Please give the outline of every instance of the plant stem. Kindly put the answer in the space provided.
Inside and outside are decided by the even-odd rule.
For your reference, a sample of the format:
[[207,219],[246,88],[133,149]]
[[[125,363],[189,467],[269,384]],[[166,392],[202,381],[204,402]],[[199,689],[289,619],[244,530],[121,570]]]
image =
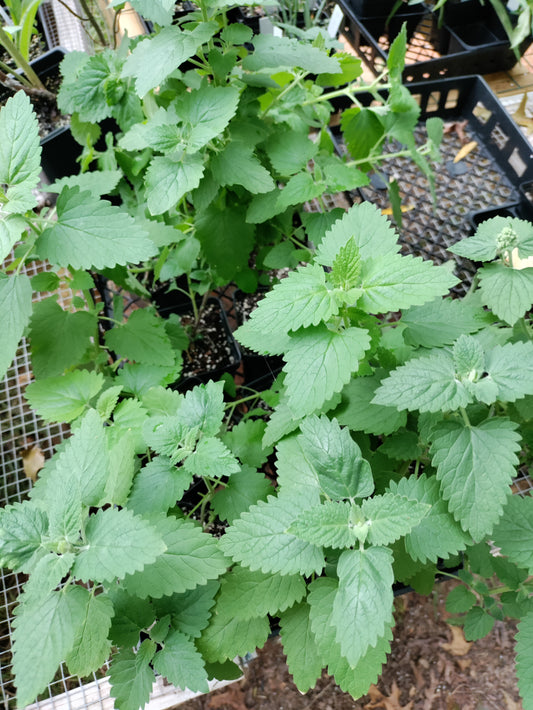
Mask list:
[[[20,69],[23,71],[32,86],[42,91],[46,91],[45,87],[29,63],[23,56],[17,47],[5,31],[0,24],[0,43],[12,58]],[[20,79],[17,80],[20,84]]]
[[88,5],[87,0],[79,0],[82,8],[87,16],[90,23],[94,29],[97,35],[98,39],[102,46],[106,47],[108,44],[107,40],[94,15]]
[[[404,157],[409,157],[412,152],[408,149],[407,149],[393,153],[389,153],[377,155],[350,161],[345,164],[350,167],[354,167],[358,165],[370,162],[381,161]],[[430,148],[427,144],[419,148],[417,152],[421,155],[425,155],[430,152]]]
[[[378,85],[378,81],[387,73],[381,73],[372,84],[368,85],[351,84],[343,88],[321,94],[320,96],[308,99],[300,104],[304,106],[329,100],[343,96],[347,96],[355,101],[355,95],[362,93],[373,93]],[[392,84],[386,83],[378,87],[381,89],[388,89],[392,88]]]
[[270,105],[266,107],[262,114],[263,117],[268,113],[273,106],[274,106],[296,86],[300,84],[301,80],[306,76],[306,72],[299,72],[291,82],[276,96],[274,98]]
[[468,427],[472,426],[471,425],[466,411],[462,406],[459,411],[460,411],[461,415],[466,426]]

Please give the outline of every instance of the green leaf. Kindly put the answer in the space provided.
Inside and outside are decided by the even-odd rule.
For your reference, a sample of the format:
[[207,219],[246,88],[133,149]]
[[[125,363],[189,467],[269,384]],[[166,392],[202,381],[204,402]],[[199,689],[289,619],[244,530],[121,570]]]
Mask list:
[[460,525],[449,511],[445,501],[442,497],[438,481],[433,477],[428,477],[423,473],[420,477],[411,476],[401,479],[398,483],[391,481],[389,485],[390,490],[394,493],[430,506],[429,513],[405,536],[405,547],[408,554],[415,560],[419,560],[423,563],[430,561],[436,563],[439,557],[445,559],[465,548],[470,541],[469,535],[463,531]]
[[449,247],[450,251],[458,255],[477,261],[492,261],[500,253],[511,250],[516,247],[519,251],[519,256],[523,258],[533,255],[533,229],[528,221],[515,218],[498,216],[484,221],[478,228],[475,234]]
[[511,268],[500,263],[493,263],[485,266],[478,270],[478,274],[480,282],[480,292],[483,303],[487,306],[502,320],[512,325],[529,310],[533,301],[533,268],[526,268],[521,270]]
[[[25,220],[15,214],[11,215],[3,214],[0,223],[0,258],[2,262],[8,257],[12,249],[23,234],[27,226]],[[33,290],[38,290],[33,284],[33,276],[32,283]]]
[[385,627],[385,632],[378,640],[375,647],[370,646],[357,664],[355,668],[351,667],[341,650],[340,646],[336,639],[336,629],[333,623],[334,607],[338,592],[338,585],[336,579],[326,578],[320,578],[311,583],[309,597],[311,626],[315,637],[315,641],[323,664],[328,666],[328,672],[334,676],[337,683],[345,692],[349,692],[354,697],[359,697],[367,692],[371,684],[376,682],[387,654],[390,650],[390,641],[392,637],[391,628],[394,622],[392,614]]
[[503,514],[494,529],[493,534],[494,544],[501,549],[502,554],[506,556],[519,567],[528,570],[531,575],[533,571],[533,501],[531,497],[523,498],[513,496],[508,498],[507,502],[503,510]]
[[398,410],[418,410],[422,412],[452,411],[466,406],[473,401],[473,397],[462,382],[457,379],[453,359],[449,353],[436,351],[427,356],[412,359],[402,366],[390,373],[389,377],[383,380],[377,390],[372,403],[387,406],[396,406]]
[[113,581],[143,568],[157,559],[165,550],[166,546],[159,532],[147,522],[126,509],[121,510],[110,508],[105,510],[101,510],[89,517],[85,529],[87,544],[78,554],[74,568],[74,575],[83,581]]
[[130,491],[135,470],[136,460],[135,456],[136,450],[136,432],[132,430],[125,430],[115,426],[107,431],[109,446],[109,475],[105,486],[104,495],[101,503],[107,503],[119,506],[123,506],[126,502]]
[[186,591],[220,576],[227,569],[227,562],[218,547],[217,540],[190,521],[170,517],[158,516],[153,518],[154,524],[166,548],[153,555],[143,568],[138,566],[141,571],[131,574],[124,580],[124,586],[131,593],[142,598],[149,596],[156,598],[163,596]]
[[389,549],[380,547],[371,547],[363,550],[357,549],[343,551],[340,557],[337,568],[339,586],[333,605],[332,622],[336,629],[336,639],[340,646],[343,654],[351,666],[355,667],[370,647],[375,645],[384,634],[392,614],[393,598],[392,586],[394,579],[392,567],[392,554]]
[[123,389],[121,385],[112,386],[102,392],[98,398],[95,408],[103,421],[109,420],[116,406],[121,393]]
[[482,638],[489,634],[494,626],[495,620],[486,610],[478,606],[474,606],[467,614],[464,621],[464,633],[466,641],[474,641]]
[[410,345],[434,348],[452,344],[461,334],[470,334],[478,331],[487,323],[487,317],[480,304],[471,300],[446,298],[434,300],[421,306],[413,306],[402,314],[401,323],[407,326],[403,332],[405,341]]
[[57,554],[52,551],[39,558],[37,563],[33,568],[27,582],[24,585],[23,594],[19,596],[19,605],[29,605],[38,604],[59,586],[64,578],[67,576],[73,564],[75,557],[75,553],[71,553]]
[[221,478],[239,472],[241,467],[237,460],[226,446],[217,437],[210,437],[208,438],[202,438],[197,445],[196,450],[187,457],[184,462],[184,467],[191,473],[197,476],[204,476],[212,478]]
[[187,146],[188,151],[198,150],[212,140],[221,135],[235,114],[239,103],[239,90],[234,86],[223,86],[215,87],[210,84],[206,84],[199,89],[181,94],[178,105],[179,116],[188,125]]
[[118,264],[134,263],[150,259],[156,252],[156,247],[145,232],[132,218],[119,208],[111,205],[108,201],[95,199],[89,192],[80,192],[79,187],[63,189],[57,200],[57,221],[51,223],[40,236],[36,243],[36,249],[41,259],[47,259],[53,264],[67,268],[82,269],[112,267]]
[[370,495],[375,488],[369,463],[362,456],[360,448],[352,439],[348,429],[341,429],[336,420],[329,420],[324,414],[321,417],[311,416],[305,419],[300,426],[302,432],[301,443],[307,459],[316,472],[319,484],[323,492],[330,498],[335,500],[349,498],[361,498]]
[[508,343],[502,346],[496,346],[486,354],[485,367],[492,381],[498,386],[498,400],[504,402],[511,402],[533,393],[533,384],[531,380],[533,373],[533,344],[529,342],[518,342],[514,343]]
[[208,381],[208,384],[196,386],[186,394],[179,407],[177,415],[178,420],[190,427],[198,427],[202,432],[204,436],[211,437],[218,435],[224,415],[224,407],[223,382]]
[[187,30],[183,31],[177,26],[165,27],[157,34],[145,39],[138,43],[126,61],[122,73],[122,77],[135,77],[136,92],[141,97],[160,84],[184,62],[195,54],[197,49],[204,41],[208,41],[219,28],[217,23],[201,23],[192,31]]
[[521,621],[518,627],[518,632],[516,638],[516,670],[518,678],[518,686],[523,703],[524,710],[531,710],[533,707],[533,667],[531,663],[531,659],[533,652],[533,612],[529,612]]
[[322,668],[322,662],[316,644],[314,635],[311,629],[310,609],[307,603],[296,604],[289,609],[283,612],[280,616],[281,635],[283,647],[289,669],[294,681],[300,692],[304,693],[315,686],[317,679],[321,676]]
[[333,264],[331,275],[332,282],[337,286],[345,290],[349,290],[357,285],[361,269],[361,263],[360,254],[354,238],[351,238],[340,250]]
[[178,631],[171,631],[164,641],[163,648],[155,654],[153,664],[154,670],[168,680],[175,686],[181,688],[187,688],[194,692],[208,692],[209,688],[207,680],[207,674],[201,654],[197,651],[194,642]]
[[411,500],[406,497],[390,493],[385,493],[363,501],[362,510],[369,528],[368,533],[368,543],[376,545],[388,545],[403,536],[408,534],[413,528],[417,527],[430,511],[429,505]]
[[104,595],[93,596],[89,591],[84,590],[87,598],[85,616],[77,634],[74,645],[65,659],[70,673],[82,677],[87,676],[105,663],[109,656],[111,648],[111,642],[108,638],[112,617],[114,613],[113,605],[110,599]]
[[315,261],[325,266],[332,266],[340,250],[353,237],[359,250],[363,261],[367,259],[389,254],[396,254],[400,247],[397,241],[397,236],[393,229],[389,220],[381,214],[380,209],[368,202],[358,205],[354,205],[345,214],[342,219],[336,221],[332,226],[317,249]]
[[516,454],[520,448],[520,435],[516,432],[517,424],[503,418],[492,418],[476,426],[469,426],[457,421],[446,421],[439,424],[434,432],[431,450],[433,464],[437,469],[437,477],[441,483],[442,495],[448,501],[450,510],[477,542],[489,534],[500,516],[510,492],[509,488],[518,462]]
[[324,193],[326,186],[323,182],[316,181],[311,173],[304,171],[290,177],[285,186],[279,195],[277,202],[279,209],[278,211],[283,211],[293,205],[297,205],[315,199]]
[[288,130],[284,129],[285,130],[274,133],[268,140],[265,146],[265,150],[270,161],[275,171],[281,176],[289,176],[294,174],[305,168],[310,160],[315,156],[318,150],[317,144],[310,140],[307,134],[296,130]]
[[229,142],[223,150],[211,159],[210,165],[214,178],[221,186],[238,185],[244,187],[253,194],[266,193],[274,189],[275,184],[270,174],[254,154],[253,148],[238,142]]
[[88,172],[62,178],[47,187],[47,191],[54,193],[61,193],[64,187],[78,187],[80,192],[89,191],[95,197],[108,194],[114,190],[122,176],[121,170],[99,170],[94,172]]
[[146,174],[146,193],[149,211],[153,215],[158,215],[175,208],[183,197],[189,192],[197,188],[204,173],[204,165],[202,156],[197,153],[187,154],[180,156],[156,156],[151,162]]
[[224,434],[223,441],[240,460],[242,463],[254,468],[259,467],[265,462],[272,452],[272,447],[263,447],[262,440],[265,432],[266,424],[263,420],[256,420],[248,419],[240,422],[229,431]]
[[448,594],[446,600],[446,611],[452,614],[464,613],[470,610],[475,604],[477,599],[475,594],[466,587],[462,585],[453,588]]
[[[344,139],[347,148],[352,159],[357,160],[365,159],[375,152],[375,148],[381,143],[385,130],[383,125],[374,109],[370,108],[352,108],[344,111],[341,118],[341,125]],[[365,163],[365,168],[369,165]]]
[[47,509],[52,510],[61,503],[64,496],[65,480],[69,480],[69,487],[75,491],[78,500],[88,506],[96,506],[104,494],[104,488],[108,477],[109,459],[103,423],[95,410],[89,410],[84,416],[73,434],[64,445],[60,453],[45,467],[31,493],[33,500],[45,500]]
[[295,501],[290,498],[269,496],[267,502],[260,501],[246,512],[229,527],[219,542],[224,553],[253,570],[260,570],[265,573],[276,572],[286,575],[298,573],[306,575],[320,571],[325,563],[320,549],[286,532],[303,508],[302,501]]
[[0,566],[10,568],[16,571],[22,570],[28,573],[45,551],[41,547],[46,538],[48,530],[48,518],[46,513],[27,501],[23,504],[17,503],[7,506],[0,510]]
[[286,438],[278,443],[277,450],[276,470],[277,476],[277,482],[280,493],[293,499],[306,501],[306,507],[310,508],[321,503],[321,492],[316,471],[312,463],[308,458],[307,441],[304,436]]
[[158,456],[143,467],[135,477],[127,505],[133,512],[139,515],[158,512],[165,512],[175,505],[192,481],[192,475],[187,471],[172,464],[168,457]]
[[345,549],[358,543],[358,537],[351,518],[353,506],[347,501],[338,502],[328,501],[302,512],[287,531],[310,543],[336,549]]
[[285,381],[288,405],[294,415],[300,417],[313,412],[320,407],[346,384],[359,366],[359,362],[370,345],[370,338],[368,332],[362,328],[351,327],[339,332],[329,330],[325,325],[319,325],[298,331],[291,336],[289,347],[285,355],[286,365],[285,370],[287,374]]
[[37,117],[31,106],[29,98],[23,91],[18,91],[10,98],[6,102],[0,112],[0,134],[2,138],[0,149],[0,184],[13,185],[23,185],[28,192],[38,184],[41,167],[40,163],[41,151],[39,140]]
[[156,645],[153,641],[144,640],[136,653],[128,648],[121,649],[113,659],[109,671],[109,678],[112,689],[111,695],[115,700],[116,706],[122,710],[139,710],[148,702],[154,681],[154,674],[150,664],[155,655]]
[[334,208],[325,213],[321,212],[305,212],[300,216],[309,240],[314,244],[319,245],[322,241],[325,234],[337,220],[341,218],[346,213],[340,208]]
[[25,396],[33,409],[46,421],[69,422],[75,419],[83,413],[90,400],[98,394],[103,386],[104,378],[102,374],[81,370],[70,372],[58,377],[49,378],[29,384],[25,391]]
[[174,11],[174,4],[173,0],[133,0],[132,5],[139,14],[143,17],[150,20],[155,23],[162,26],[170,25],[172,23]]
[[[78,311],[73,313],[63,310],[53,297],[34,304],[30,327],[30,334],[33,372],[36,378],[40,379],[62,374],[66,369],[81,363],[84,355],[91,344],[91,340],[95,335],[97,323],[95,314],[84,311]],[[54,338],[50,338],[50,333],[54,333]]]
[[389,254],[381,257],[364,259],[361,266],[360,288],[364,291],[358,302],[358,306],[370,313],[384,313],[415,305],[421,305],[438,297],[447,294],[450,288],[457,284],[458,280],[447,266],[436,266],[430,261],[425,261],[419,257]]
[[32,290],[29,278],[23,274],[0,279],[0,311],[3,315],[2,337],[0,349],[0,376],[4,375],[15,356],[19,342],[28,323],[32,312]]
[[30,605],[23,605],[17,608],[18,612],[13,622],[15,629],[12,636],[13,644],[13,669],[17,691],[17,705],[22,708],[32,703],[52,679],[59,665],[69,653],[74,645],[85,616],[87,591],[78,586],[71,585],[65,590],[54,592]]
[[323,51],[309,44],[304,44],[295,39],[291,39],[267,34],[262,34],[254,37],[254,52],[249,54],[243,61],[243,67],[245,71],[259,71],[263,69],[270,68],[280,71],[283,67],[291,68],[298,67],[314,74],[329,73],[338,73],[342,70],[337,59],[329,56]]
[[362,431],[369,434],[384,435],[390,435],[405,425],[407,418],[405,412],[399,411],[394,407],[389,407],[372,403],[375,393],[384,375],[376,374],[372,376],[352,378],[342,391],[342,400],[338,408],[334,410],[334,415],[341,425],[346,426],[355,431]]
[[208,662],[222,662],[228,659],[232,659],[236,656],[244,656],[248,653],[252,652],[258,647],[262,647],[267,639],[270,629],[268,617],[264,617],[242,620],[220,612],[216,606],[209,625],[202,633],[202,637],[197,641],[197,647]]
[[192,590],[169,596],[153,601],[159,619],[168,614],[171,616],[171,627],[192,638],[199,638],[203,629],[207,627],[211,614],[211,610],[215,603],[215,598],[220,586],[219,581],[211,580],[205,585],[199,586]]
[[274,616],[279,612],[283,612],[297,602],[301,601],[307,591],[304,579],[299,575],[290,575],[282,576],[275,573],[265,574],[259,571],[253,571],[243,567],[237,566],[222,578],[219,602],[224,609],[225,614],[232,615],[240,619],[249,619],[269,615]]
[[138,309],[133,311],[124,325],[114,327],[105,333],[105,340],[107,347],[113,350],[122,357],[145,364],[150,364],[162,366],[173,366],[175,359],[175,354],[165,329],[164,321],[148,309]]
[[216,491],[211,503],[213,510],[217,516],[231,524],[244,512],[260,501],[266,501],[268,494],[272,492],[272,485],[262,472],[245,464],[240,471],[232,474],[226,486]]
[[141,631],[150,627],[155,620],[155,611],[149,600],[144,600],[128,595],[122,587],[113,585],[108,593],[112,600],[115,612],[112,622],[110,637],[115,645],[127,647],[137,646],[139,642],[139,636]]

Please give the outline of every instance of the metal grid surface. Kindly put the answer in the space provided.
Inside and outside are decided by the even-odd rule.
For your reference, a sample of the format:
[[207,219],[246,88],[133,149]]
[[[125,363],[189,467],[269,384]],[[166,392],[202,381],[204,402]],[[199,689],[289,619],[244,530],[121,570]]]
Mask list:
[[[459,134],[463,131],[467,141],[477,139],[472,130],[467,126],[455,131],[452,123],[450,132],[445,134],[442,145],[442,162],[434,165],[436,188],[436,203],[434,207],[428,180],[409,158],[395,158],[382,164],[381,173],[389,179],[396,178],[400,186],[403,214],[399,237],[402,253],[420,256],[440,264],[453,258],[456,262],[456,274],[461,280],[454,293],[463,294],[469,289],[476,268],[467,260],[451,254],[447,248],[470,234],[468,216],[472,212],[515,201],[518,196],[514,187],[498,168],[485,146],[479,142],[476,148],[459,163],[454,164],[453,160],[463,145]],[[390,211],[388,191],[371,185],[360,189],[364,198],[385,210]],[[417,144],[425,143],[425,129],[421,125],[416,132]],[[387,148],[391,153],[399,149],[398,145],[392,144]]]
[[45,0],[40,7],[40,17],[44,27],[49,48],[61,47],[69,51],[89,51],[93,50],[93,44],[78,17],[83,17],[83,11],[77,0]]

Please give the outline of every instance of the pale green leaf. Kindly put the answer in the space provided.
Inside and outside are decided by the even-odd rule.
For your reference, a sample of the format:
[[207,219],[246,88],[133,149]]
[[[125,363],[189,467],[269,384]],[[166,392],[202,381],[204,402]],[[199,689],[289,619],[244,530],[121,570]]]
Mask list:
[[390,493],[385,493],[363,501],[361,506],[369,529],[367,539],[370,544],[377,545],[388,545],[408,533],[419,524],[428,514],[430,510],[430,505],[418,502],[403,496]]
[[405,537],[405,547],[409,555],[415,560],[419,560],[423,563],[430,561],[436,563],[439,557],[444,559],[464,549],[471,541],[470,536],[462,530],[460,525],[449,511],[445,501],[441,495],[439,483],[434,477],[428,477],[424,474],[419,477],[412,476],[401,479],[398,483],[391,481],[388,487],[392,492],[430,506],[428,514]]
[[49,378],[28,384],[24,395],[32,407],[45,421],[69,422],[76,418],[83,413],[90,400],[98,394],[103,385],[104,378],[102,374],[83,370],[76,370],[57,377]]
[[239,103],[239,89],[234,86],[222,86],[216,87],[210,84],[205,84],[198,90],[182,93],[178,101],[178,110],[180,117],[188,126],[186,142],[188,150],[192,151],[200,149],[213,139],[222,134],[228,124],[235,114]]
[[359,366],[359,362],[370,345],[370,337],[367,331],[360,328],[352,327],[340,332],[330,330],[323,324],[298,331],[291,336],[289,346],[285,355],[286,365],[285,370],[287,374],[285,381],[288,405],[293,413],[299,417],[313,412],[320,407],[346,384]]
[[153,663],[154,670],[168,680],[175,686],[183,689],[187,688],[194,692],[208,692],[207,674],[201,654],[197,651],[194,642],[178,631],[171,631],[164,641],[162,649],[156,653]]
[[159,532],[146,521],[125,509],[108,508],[90,516],[85,526],[86,546],[78,554],[73,571],[75,576],[84,581],[112,581],[142,569],[147,565],[154,562],[165,550],[166,546]]
[[265,574],[258,570],[254,571],[240,566],[236,566],[222,578],[219,603],[226,613],[240,619],[249,619],[268,615],[275,616],[279,612],[283,612],[297,602],[301,601],[306,592],[305,580],[299,575],[282,575],[275,573]]
[[112,386],[102,392],[98,398],[95,408],[98,413],[104,421],[108,420],[111,416],[116,406],[123,388],[120,384],[115,386]]
[[19,215],[2,215],[0,222],[0,261],[2,262],[7,258],[15,244],[21,237],[27,226],[26,222]]
[[104,200],[95,199],[89,192],[80,192],[78,187],[71,188],[65,187],[59,196],[57,202],[57,221],[51,222],[37,240],[36,249],[40,258],[49,260],[52,264],[78,269],[109,268],[119,264],[135,263],[148,259],[156,254],[156,247],[145,232],[128,214]]
[[472,402],[473,397],[462,382],[457,379],[453,359],[449,353],[436,351],[427,356],[412,359],[402,366],[391,372],[389,376],[381,382],[372,401],[374,405],[395,406],[399,410],[418,410],[422,412],[452,411],[466,406]]
[[86,606],[86,590],[78,586],[71,585],[68,589],[52,593],[44,598],[40,598],[30,605],[23,605],[18,608],[18,613],[13,622],[15,629],[13,633],[13,669],[17,691],[17,705],[22,708],[33,702],[39,694],[53,678],[59,665],[69,653],[73,647],[84,619]]
[[197,642],[197,646],[205,659],[210,662],[222,662],[228,659],[233,659],[236,655],[244,656],[248,653],[255,651],[256,647],[262,647],[267,639],[270,631],[270,624],[267,616],[244,620],[221,613],[215,608],[208,627],[202,632],[202,636]]
[[175,3],[174,0],[133,0],[131,3],[135,10],[145,18],[163,27],[172,23],[174,12]]
[[164,321],[148,309],[138,309],[133,311],[126,322],[121,325],[116,325],[105,333],[105,341],[108,348],[115,351],[118,355],[143,364],[150,364],[162,366],[172,366],[175,361],[175,354],[165,328]]
[[329,57],[327,53],[309,44],[305,44],[294,39],[266,34],[262,34],[254,37],[254,52],[250,53],[243,61],[243,68],[247,71],[256,71],[268,68],[275,68],[278,72],[284,67],[289,68],[298,67],[314,74],[329,73],[339,73],[341,68],[337,58]]
[[[29,333],[31,348],[33,372],[36,378],[40,379],[62,374],[68,368],[82,363],[87,350],[91,345],[91,339],[96,335],[97,321],[95,314],[84,311],[77,311],[73,313],[63,309],[56,301],[55,296],[34,304]],[[52,332],[54,337],[49,337]]]
[[0,310],[3,315],[2,322],[2,337],[0,349],[0,376],[4,375],[15,356],[19,342],[28,323],[32,312],[32,288],[29,279],[24,273],[6,278],[0,278]]
[[187,393],[179,406],[177,414],[177,419],[190,428],[197,427],[201,430],[204,436],[212,437],[218,434],[224,415],[224,408],[223,381],[215,382],[211,380],[206,384],[198,385]]
[[183,197],[189,192],[197,188],[204,173],[204,164],[202,156],[198,153],[186,154],[182,156],[157,156],[152,160],[146,173],[146,193],[149,211],[153,215],[158,215],[175,208]]
[[111,648],[111,642],[108,637],[114,610],[111,600],[103,594],[95,596],[85,589],[87,600],[85,614],[82,624],[78,631],[74,645],[65,659],[70,673],[83,677],[88,675],[103,665],[108,659]]
[[31,605],[38,604],[59,586],[64,578],[67,576],[75,560],[75,553],[71,552],[62,554],[57,554],[52,551],[39,558],[39,560],[31,571],[31,574],[24,585],[23,592],[19,597],[19,604]]
[[338,502],[329,501],[302,512],[287,531],[310,543],[336,549],[342,549],[350,547],[358,543],[358,538],[353,529],[351,518],[352,505],[347,501]]
[[211,478],[221,478],[239,472],[241,467],[238,461],[231,452],[221,440],[215,437],[210,437],[206,438],[202,438],[196,447],[195,451],[188,456],[184,461],[184,466],[187,471],[197,476],[205,476]]
[[449,248],[450,251],[458,255],[477,261],[492,261],[497,255],[505,250],[511,251],[514,247],[518,248],[520,257],[524,258],[533,255],[533,229],[528,221],[510,217],[497,216],[481,223],[473,236],[466,238]]
[[253,570],[260,570],[265,573],[276,572],[287,575],[298,573],[306,575],[320,571],[324,565],[324,561],[321,549],[288,533],[287,530],[303,508],[302,501],[289,498],[269,496],[267,502],[260,501],[246,512],[229,527],[219,543],[225,554]]
[[533,612],[529,612],[521,621],[518,626],[518,633],[516,637],[516,670],[518,678],[518,686],[523,703],[523,710],[531,710],[533,707],[533,665],[530,660],[533,656]]
[[302,421],[300,425],[302,434],[300,439],[302,448],[306,453],[306,457],[315,470],[321,490],[330,498],[337,500],[341,499],[366,497],[374,491],[374,485],[370,465],[362,456],[360,448],[351,437],[348,429],[342,429],[336,420],[331,420],[323,414],[321,417],[311,416]]
[[272,452],[272,447],[263,447],[262,440],[265,432],[266,424],[264,420],[259,419],[255,420],[251,419],[247,419],[240,422],[223,435],[223,441],[239,459],[242,463],[252,467],[260,467],[267,459]]
[[310,172],[303,171],[289,178],[285,186],[279,195],[277,203],[280,212],[293,205],[297,205],[315,199],[324,193],[326,188],[325,183],[317,181]]
[[336,639],[340,646],[343,654],[351,666],[355,667],[370,647],[375,645],[384,634],[392,614],[393,598],[392,586],[394,579],[392,567],[392,554],[389,549],[381,547],[372,547],[365,549],[346,550],[340,556],[337,568],[339,587],[334,601],[331,621],[336,629]]
[[282,131],[279,131],[269,138],[265,146],[265,150],[270,161],[275,171],[282,176],[289,176],[305,168],[310,160],[315,156],[318,150],[318,145],[309,139],[307,133],[295,130],[288,130],[284,126]]
[[108,437],[109,463],[109,474],[106,482],[103,499],[100,504],[109,504],[120,506],[125,504],[131,489],[135,470],[136,460],[135,456],[136,450],[136,432],[124,430],[113,427],[105,430]]
[[108,194],[115,188],[122,177],[121,170],[99,170],[92,172],[88,172],[62,178],[47,186],[47,191],[54,193],[61,193],[64,187],[78,187],[81,192],[88,191],[95,197]]
[[128,576],[124,581],[125,588],[131,593],[142,598],[149,596],[156,598],[163,596],[186,591],[220,576],[227,569],[227,562],[219,549],[217,540],[189,521],[171,517],[158,516],[153,519],[158,533],[166,548],[153,555],[142,571]]
[[315,686],[317,679],[321,677],[322,663],[316,644],[314,635],[311,628],[309,604],[303,603],[294,606],[280,614],[281,637],[284,651],[289,669],[295,684],[303,694]]
[[499,263],[483,266],[478,272],[480,283],[480,292],[483,303],[491,309],[495,315],[512,325],[529,310],[533,301],[533,268],[514,269]]
[[179,468],[172,464],[168,457],[156,456],[141,469],[134,478],[133,485],[126,505],[137,514],[142,514],[158,512],[165,512],[176,504],[184,492],[190,485],[192,481],[192,475],[181,467]]
[[437,299],[420,306],[413,306],[402,314],[401,323],[407,326],[403,332],[406,343],[412,345],[430,348],[450,345],[462,334],[469,334],[479,331],[487,322],[487,316],[478,302],[472,300],[444,298],[446,299]]
[[31,106],[29,98],[23,91],[17,91],[5,104],[0,111],[0,134],[2,138],[0,145],[0,184],[15,185],[23,185],[28,192],[38,183],[41,167],[40,163],[41,149],[39,143],[38,123],[36,115]]
[[464,613],[470,610],[477,601],[476,595],[469,589],[466,586],[460,585],[453,588],[448,594],[446,598],[446,611],[452,614]]
[[30,503],[26,502],[24,504],[18,503],[7,506],[0,510],[0,566],[10,568],[16,571],[20,570],[29,572],[36,562],[45,552],[42,544],[46,539],[48,528],[48,518],[45,512]]
[[476,426],[468,426],[458,421],[445,421],[438,425],[434,431],[431,451],[433,464],[437,469],[437,477],[441,483],[442,495],[448,502],[450,510],[463,527],[477,541],[488,535],[501,515],[505,503],[510,493],[510,486],[518,459],[516,455],[520,448],[520,437],[515,423],[503,418],[492,418]]
[[485,366],[491,380],[497,385],[498,391],[497,399],[503,402],[511,402],[533,393],[533,344],[529,342],[517,342],[495,347],[486,353]]
[[478,606],[474,606],[466,615],[464,622],[464,636],[467,641],[476,641],[486,636],[493,628],[496,620],[484,609]]
[[308,508],[319,504],[321,499],[321,490],[316,471],[308,456],[306,439],[302,436],[292,436],[279,442],[277,446],[276,471],[276,479],[281,495],[291,497],[296,500],[306,500]]
[[139,710],[148,702],[154,681],[154,673],[150,665],[156,650],[156,644],[150,640],[144,640],[136,653],[130,648],[122,648],[117,655],[113,657],[109,672],[109,678],[112,690],[111,695],[115,700],[116,706],[122,710]]
[[532,497],[521,498],[516,495],[508,498],[501,517],[494,529],[493,534],[494,544],[501,549],[501,553],[507,557],[520,568],[527,569],[529,574],[533,574],[533,501]]
[[208,40],[219,28],[217,23],[200,23],[193,31],[182,30],[176,25],[169,27],[165,27],[157,34],[147,38],[138,43],[126,61],[122,73],[123,77],[134,77],[136,82],[136,90],[139,96],[143,97],[147,92],[160,84],[166,77],[177,69],[184,62],[195,54],[197,49],[203,42]]

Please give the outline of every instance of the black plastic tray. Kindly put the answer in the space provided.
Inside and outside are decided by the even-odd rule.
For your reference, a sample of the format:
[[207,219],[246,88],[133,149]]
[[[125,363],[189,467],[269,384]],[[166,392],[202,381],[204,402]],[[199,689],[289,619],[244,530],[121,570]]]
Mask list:
[[[438,15],[422,5],[409,6],[419,10],[419,14],[401,14],[392,17],[387,29],[387,15],[369,17],[357,13],[350,0],[336,0],[344,13],[343,33],[352,45],[357,54],[372,71],[378,74],[386,63],[390,44],[400,29],[403,21],[407,21],[408,35],[408,45],[403,76],[405,82],[419,81],[474,74],[483,74],[510,69],[516,62],[516,57],[505,32],[491,5],[487,2],[483,5],[478,4],[472,11],[472,16],[450,16],[450,24],[439,25]],[[519,52],[523,54],[533,39],[529,37],[520,44]]]
[[[454,259],[457,264],[456,272],[463,282],[456,289],[456,293],[465,293],[476,270],[472,263],[448,252],[447,248],[471,233],[469,217],[472,212],[519,202],[519,186],[533,180],[533,148],[493,94],[484,80],[479,77],[459,77],[409,85],[409,89],[421,105],[421,122],[435,116],[442,118],[451,130],[444,135],[442,146],[442,162],[434,164],[436,188],[436,205],[433,202],[428,180],[410,158],[396,158],[382,163],[380,171],[385,178],[397,177],[404,211],[399,236],[403,253],[408,253],[441,263]],[[385,210],[391,209],[387,189],[380,189],[380,180],[373,180],[371,185],[359,190],[360,196]],[[478,146],[462,160],[454,164],[453,160],[463,145],[460,135],[463,130],[467,141],[477,141]],[[416,130],[417,141],[422,144],[427,140],[423,122]],[[373,97],[358,95],[363,104],[370,104]],[[392,153],[402,148],[397,143],[387,147]],[[337,146],[341,153],[346,151],[339,141]],[[461,127],[459,132],[452,127]]]

